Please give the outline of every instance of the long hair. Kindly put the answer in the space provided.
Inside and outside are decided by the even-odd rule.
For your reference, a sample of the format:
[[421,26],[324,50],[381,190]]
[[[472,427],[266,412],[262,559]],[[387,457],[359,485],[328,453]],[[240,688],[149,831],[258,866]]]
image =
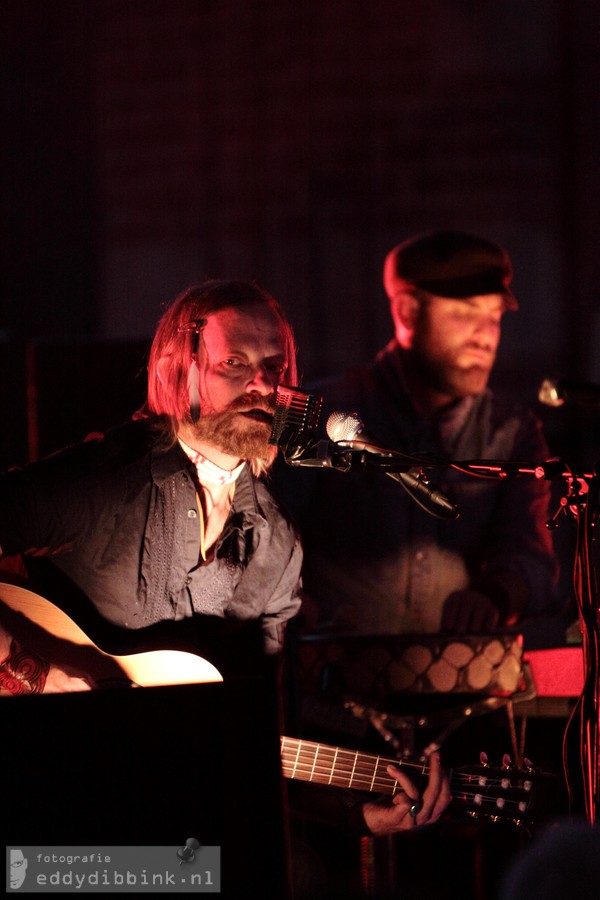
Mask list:
[[[269,294],[255,283],[226,280],[209,280],[202,283],[190,286],[176,298],[163,314],[158,324],[149,352],[147,400],[136,416],[142,417],[154,414],[168,417],[166,439],[175,442],[179,422],[190,420],[188,382],[188,375],[192,359],[193,331],[179,331],[182,327],[193,321],[198,321],[213,313],[229,308],[240,309],[260,303],[273,312],[281,321],[285,338],[286,384],[295,385],[298,377],[295,339],[291,325],[279,303]],[[255,476],[264,473],[269,466],[266,460],[251,460],[250,465]],[[200,339],[198,346],[198,363],[202,365],[203,343]],[[161,364],[160,378],[158,372],[160,359],[167,360]]]

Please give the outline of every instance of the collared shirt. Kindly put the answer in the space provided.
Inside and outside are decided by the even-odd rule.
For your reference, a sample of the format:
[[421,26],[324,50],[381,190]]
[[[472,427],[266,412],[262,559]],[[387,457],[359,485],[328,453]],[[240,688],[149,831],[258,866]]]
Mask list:
[[285,624],[299,609],[298,585],[302,554],[296,530],[264,485],[245,468],[238,479],[231,511],[209,564],[200,557],[200,530],[195,469],[179,445],[161,447],[155,419],[126,423],[101,438],[87,441],[26,467],[0,475],[0,547],[5,555],[43,555],[87,596],[102,617],[117,626],[133,629],[201,614],[241,621],[259,620],[267,654],[280,652]]
[[[430,482],[459,507],[458,520],[434,518],[374,464],[346,472],[322,468],[279,467],[274,477],[274,490],[299,523],[304,545],[303,581],[306,593],[316,602],[322,630],[368,634],[436,632],[440,627],[443,602],[451,592],[471,586],[489,592],[508,586],[523,598],[526,616],[554,610],[557,567],[547,523],[550,483],[530,476],[503,479],[474,477],[447,465],[425,469]],[[343,375],[306,385],[308,390],[323,396],[322,427],[332,411],[355,412],[384,447],[441,461],[482,460],[541,462],[549,457],[539,421],[527,409],[504,403],[489,390],[460,402],[433,421],[425,421],[411,404],[402,373],[402,352],[394,340],[370,364],[350,370]]]

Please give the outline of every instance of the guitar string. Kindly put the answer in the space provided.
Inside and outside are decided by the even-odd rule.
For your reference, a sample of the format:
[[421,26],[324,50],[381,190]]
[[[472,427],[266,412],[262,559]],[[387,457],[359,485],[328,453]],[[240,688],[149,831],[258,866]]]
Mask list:
[[[493,811],[499,815],[524,814],[530,809],[530,795],[526,793],[518,793],[517,797],[511,796],[510,792],[499,794],[493,792],[493,786],[488,785],[477,789],[463,790],[452,789],[452,795],[455,800],[469,804],[483,811]],[[363,789],[374,793],[389,794],[382,785],[375,783],[372,787]],[[342,786],[338,783],[330,782],[334,786]],[[354,788],[360,790],[360,786],[353,784]]]
[[[309,748],[284,737],[282,741],[282,759],[284,775],[321,783],[328,783],[381,792],[388,792],[398,784],[388,773],[380,772],[381,766],[397,765],[401,768],[416,770],[421,774],[428,774],[429,766],[400,760],[375,757],[370,761],[358,759],[362,753],[314,744]],[[452,771],[451,784],[456,788],[463,787],[458,797],[465,800],[470,799],[479,806],[493,804],[496,809],[515,803],[518,810],[523,813],[528,805],[525,798],[531,797],[531,772],[519,773],[528,776],[519,786],[514,784],[515,769],[502,769],[499,776],[491,770],[468,774]],[[333,768],[337,769],[337,775],[333,776]],[[286,742],[296,748],[294,752]],[[453,790],[454,795],[458,795],[458,790]],[[316,759],[320,751],[321,759]],[[514,795],[522,799],[517,800]]]
[[[285,775],[302,780],[310,780],[320,783],[329,783],[357,787],[367,787],[372,785],[383,790],[398,783],[388,774],[376,773],[374,778],[372,771],[357,769],[353,772],[341,773],[328,777],[329,770],[323,768],[319,771],[310,766],[303,768],[294,763],[284,760],[283,765]],[[530,789],[527,784],[527,778],[523,784],[516,784],[507,778],[475,774],[469,774],[453,772],[451,778],[452,784],[471,788],[474,793],[491,789],[500,789],[507,792],[511,791],[529,793]]]
[[[325,771],[331,766],[332,762],[336,769],[341,770],[345,764],[354,771],[362,770],[363,774],[369,774],[375,762],[379,765],[394,765],[402,769],[409,769],[424,776],[429,774],[430,769],[426,764],[391,758],[386,758],[374,755],[368,759],[360,759],[364,754],[360,751],[355,751],[302,742],[305,746],[301,746],[300,742],[290,748],[291,738],[282,738],[282,752],[289,760],[291,765],[299,766],[306,765],[311,769],[317,766],[325,767]],[[494,771],[500,771],[508,777],[511,773],[520,772],[524,775],[529,774],[527,770],[511,768],[499,769],[490,766],[489,773],[490,778]],[[481,763],[482,777],[487,768]],[[498,776],[498,780],[502,780],[502,776]],[[457,776],[461,776],[457,770]]]

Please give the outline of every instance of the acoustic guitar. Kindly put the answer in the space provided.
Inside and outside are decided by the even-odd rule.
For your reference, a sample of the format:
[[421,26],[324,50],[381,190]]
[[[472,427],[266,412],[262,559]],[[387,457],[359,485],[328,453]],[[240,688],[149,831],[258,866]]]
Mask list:
[[[144,687],[198,683],[219,682],[223,680],[217,668],[198,654],[184,650],[164,649],[135,651],[145,637],[132,630],[127,632],[127,640],[131,649],[124,653],[110,653],[106,648],[124,645],[123,634],[125,630],[92,616],[89,609],[82,610],[82,616],[87,622],[86,632],[65,612],[47,599],[18,585],[2,583],[0,587],[0,621],[22,646],[34,651],[44,659],[58,665],[66,665],[87,674],[98,687],[129,686]],[[0,691],[1,695],[8,695],[8,691]],[[88,632],[95,634],[93,640]]]
[[[115,642],[122,647],[122,629],[111,630],[109,623],[103,623],[101,639],[95,633],[94,640],[68,615],[52,602],[18,585],[0,583],[0,620],[23,647],[33,650],[46,660],[71,666],[88,674],[99,688],[116,686],[141,687],[218,682],[224,681],[217,668],[198,654],[184,650],[160,649],[114,655],[103,648]],[[385,795],[394,795],[400,786],[386,771],[388,764],[400,766],[418,786],[424,786],[429,771],[426,763],[386,757],[282,735],[280,739],[283,776],[287,778]],[[517,769],[506,756],[501,766],[491,766],[483,753],[478,765],[451,770],[450,785],[454,804],[472,814],[521,825],[530,821],[540,781],[553,777],[537,771],[531,765]],[[88,623],[95,632],[99,627],[98,622]],[[0,695],[11,696],[7,691],[0,691]],[[133,648],[137,636],[132,632]]]

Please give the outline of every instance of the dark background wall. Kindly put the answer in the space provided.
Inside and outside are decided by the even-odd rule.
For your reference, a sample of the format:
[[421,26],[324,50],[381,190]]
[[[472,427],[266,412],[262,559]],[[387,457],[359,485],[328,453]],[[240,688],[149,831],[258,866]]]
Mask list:
[[[143,398],[145,353],[163,305],[191,283],[210,277],[256,279],[282,302],[295,325],[305,377],[320,375],[369,358],[392,334],[381,274],[385,253],[398,242],[425,229],[453,227],[475,231],[504,244],[512,256],[520,312],[507,317],[493,384],[528,401],[543,419],[552,451],[574,466],[590,467],[600,459],[600,407],[545,408],[537,400],[538,385],[549,374],[600,384],[600,252],[600,102],[600,6],[595,0],[113,0],[2,0],[0,7],[0,201],[0,468],[30,460],[128,417]],[[566,595],[570,593],[574,532],[564,525],[555,533]],[[556,484],[555,509],[564,485]]]
[[296,327],[304,375],[318,375],[369,357],[392,333],[381,277],[383,258],[392,245],[425,228],[452,227],[474,230],[503,243],[512,255],[521,310],[507,320],[494,382],[530,400],[546,421],[553,451],[578,461],[596,460],[597,410],[540,408],[536,390],[546,374],[600,382],[600,315],[597,304],[600,179],[596,150],[600,133],[600,36],[598,6],[593,0],[375,0],[118,0],[4,0],[2,7],[2,219],[0,313],[3,439],[3,462],[39,453],[127,415],[143,390],[143,352],[163,305],[189,284],[207,277],[255,278],[282,301]]
[[[504,244],[512,255],[520,312],[507,317],[494,384],[529,401],[544,421],[552,450],[573,465],[591,466],[600,459],[600,407],[548,409],[536,400],[541,378],[553,374],[600,384],[600,251],[600,103],[600,6],[595,0],[70,0],[2,0],[0,7],[0,94],[2,125],[0,148],[0,468],[30,460],[126,418],[143,398],[145,352],[162,307],[189,284],[210,277],[255,279],[282,301],[296,327],[302,369],[308,378],[369,358],[392,334],[381,277],[384,256],[394,244],[424,229],[453,227],[473,230]],[[574,533],[563,526],[555,533],[568,594]]]

